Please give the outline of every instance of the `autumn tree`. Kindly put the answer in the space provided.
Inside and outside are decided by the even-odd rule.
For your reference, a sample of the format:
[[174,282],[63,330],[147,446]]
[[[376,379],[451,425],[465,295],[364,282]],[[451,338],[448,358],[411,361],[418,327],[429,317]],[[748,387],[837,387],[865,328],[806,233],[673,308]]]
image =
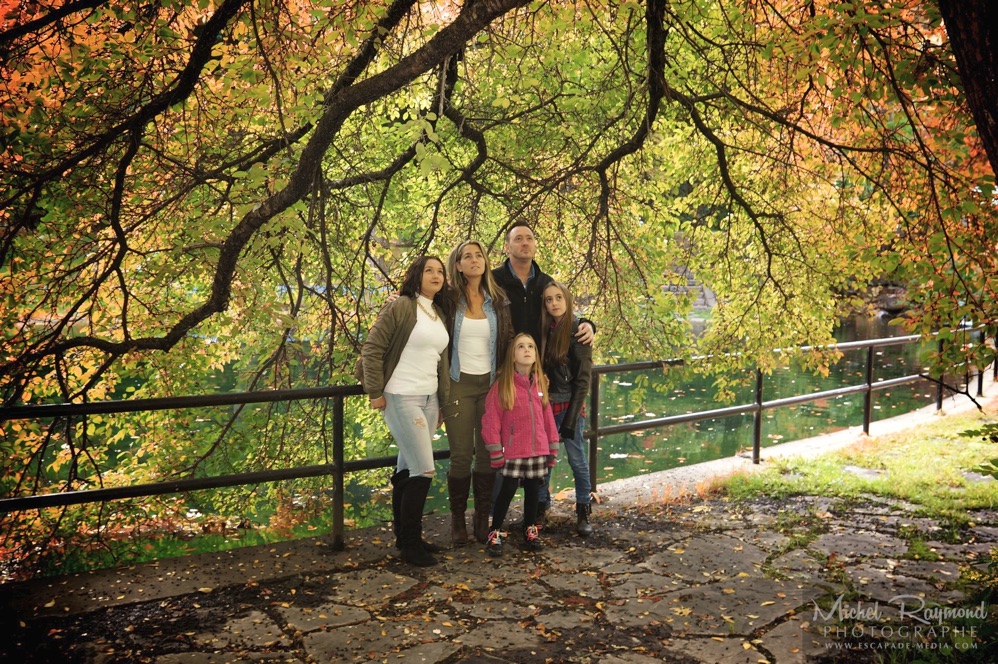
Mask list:
[[[884,276],[910,287],[913,330],[945,330],[965,320],[994,323],[993,171],[975,128],[939,6],[924,2],[564,2],[485,0],[456,3],[236,0],[131,4],[71,0],[0,4],[0,105],[0,290],[4,299],[0,391],[5,405],[198,392],[226,377],[235,388],[344,383],[373,311],[414,254],[445,254],[460,238],[480,237],[499,261],[504,229],[524,217],[538,228],[543,266],[570,284],[600,327],[599,351],[645,358],[742,350],[721,363],[772,366],[771,348],[828,342],[839,314],[860,302],[868,284]],[[254,468],[314,458],[314,441],[280,435],[321,419],[321,413],[261,411],[247,429],[268,431],[263,445],[190,434],[197,417],[129,424],[143,439],[129,444],[125,427],[106,422],[3,425],[5,495],[208,472],[248,461]],[[684,280],[688,268],[720,298],[708,334],[690,340],[684,321],[690,302],[663,287]],[[994,358],[989,348],[954,348],[980,365]],[[136,449],[123,470],[109,473],[124,449]]]

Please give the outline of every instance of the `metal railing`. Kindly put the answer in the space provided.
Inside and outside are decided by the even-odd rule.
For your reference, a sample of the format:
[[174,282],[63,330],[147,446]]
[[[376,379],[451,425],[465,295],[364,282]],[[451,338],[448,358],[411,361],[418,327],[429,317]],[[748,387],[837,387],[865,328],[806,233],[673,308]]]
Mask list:
[[[589,462],[592,486],[596,487],[596,470],[598,462],[598,439],[610,435],[640,431],[685,423],[691,423],[738,415],[753,414],[752,462],[756,464],[761,463],[762,425],[764,411],[859,393],[864,394],[863,421],[863,433],[869,434],[873,410],[873,392],[917,382],[929,378],[922,373],[874,381],[875,351],[879,348],[917,343],[924,340],[920,334],[870,340],[839,343],[831,348],[841,351],[865,349],[864,383],[766,401],[764,397],[765,373],[759,369],[755,370],[754,400],[750,403],[703,411],[699,411],[620,424],[605,426],[599,425],[600,399],[600,375],[631,371],[640,371],[685,365],[683,360],[650,361],[594,367],[590,395],[591,428],[585,435],[589,442]],[[942,410],[945,386],[942,381],[936,381],[936,409]],[[983,371],[976,374],[978,396],[983,396]],[[982,327],[963,330],[968,333],[980,333],[982,344],[987,331]],[[993,380],[998,380],[998,361],[992,364]],[[805,352],[816,349],[805,345],[798,350]],[[970,374],[968,368],[965,377],[969,389]],[[940,353],[945,342],[939,340]]]
[[[175,480],[146,484],[15,497],[0,499],[0,513],[186,492],[321,476],[332,477],[332,547],[340,550],[344,548],[344,487],[346,475],[352,472],[395,466],[396,457],[390,456],[345,460],[344,455],[344,399],[364,394],[360,385],[314,388],[68,404],[28,405],[0,408],[0,422],[22,419],[71,418],[89,415],[319,399],[333,400],[333,463]],[[606,426],[600,425],[601,376],[684,365],[682,359],[594,366],[590,398],[590,429],[584,433],[589,442],[590,471],[593,489],[597,484],[598,440],[606,436],[751,413],[753,417],[753,463],[759,463],[762,437],[762,416],[766,410],[859,393],[864,393],[863,431],[868,433],[872,414],[872,395],[875,391],[915,382],[927,378],[922,373],[874,382],[874,349],[922,341],[922,336],[911,336],[842,343],[833,347],[839,350],[867,349],[863,384],[764,401],[765,373],[757,369],[755,373],[755,398],[751,403]],[[449,459],[449,450],[436,450],[434,459]],[[942,407],[942,384],[938,382],[937,409]],[[982,374],[978,372],[978,395],[982,393]],[[997,363],[994,376],[998,378]]]
[[[872,411],[872,391],[915,382],[926,378],[922,373],[875,382],[873,378],[875,348],[913,343],[922,340],[919,335],[843,343],[834,347],[840,350],[866,349],[865,381],[861,384],[771,400],[764,400],[765,373],[759,369],[755,370],[754,400],[750,403],[607,426],[599,425],[600,376],[606,374],[684,366],[685,362],[681,360],[670,360],[662,362],[642,362],[594,367],[590,396],[590,408],[593,415],[591,428],[586,434],[589,441],[591,478],[595,488],[596,482],[594,469],[597,463],[597,442],[600,437],[715,419],[724,417],[753,414],[753,430],[752,461],[759,464],[762,439],[762,424],[763,414],[766,410],[859,393],[865,393],[864,405],[863,430],[868,434]],[[801,351],[809,351],[812,347],[802,347]]]

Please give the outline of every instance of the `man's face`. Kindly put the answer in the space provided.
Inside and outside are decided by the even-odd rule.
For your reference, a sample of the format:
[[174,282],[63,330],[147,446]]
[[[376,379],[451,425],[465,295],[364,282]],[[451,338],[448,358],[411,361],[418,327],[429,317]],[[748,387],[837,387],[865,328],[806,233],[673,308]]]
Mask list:
[[523,226],[519,226],[510,231],[507,237],[505,248],[507,256],[511,259],[530,260],[534,259],[537,247],[536,240],[532,231],[529,227]]

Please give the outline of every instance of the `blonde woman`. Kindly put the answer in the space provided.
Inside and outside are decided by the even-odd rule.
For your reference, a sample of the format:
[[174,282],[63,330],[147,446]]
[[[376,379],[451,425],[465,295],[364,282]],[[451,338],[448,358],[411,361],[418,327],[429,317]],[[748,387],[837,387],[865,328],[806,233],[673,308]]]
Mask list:
[[453,248],[448,260],[448,272],[455,300],[455,313],[451,332],[450,373],[450,401],[445,413],[446,428],[450,450],[450,469],[447,479],[452,522],[451,536],[454,546],[462,546],[469,542],[465,516],[469,495],[473,485],[475,504],[473,522],[474,535],[479,542],[486,543],[495,479],[481,435],[481,423],[487,394],[496,377],[498,365],[502,358],[511,333],[509,306],[505,293],[494,281],[485,250],[479,241],[469,238]]

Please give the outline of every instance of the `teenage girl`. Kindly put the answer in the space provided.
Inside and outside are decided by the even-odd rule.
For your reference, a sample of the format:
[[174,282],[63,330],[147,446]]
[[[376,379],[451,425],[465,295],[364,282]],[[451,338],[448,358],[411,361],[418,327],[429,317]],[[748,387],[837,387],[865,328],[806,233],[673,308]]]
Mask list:
[[535,523],[540,486],[550,467],[555,463],[559,436],[547,394],[547,386],[536,345],[531,335],[522,333],[515,336],[507,352],[497,379],[487,394],[481,434],[490,456],[490,466],[500,471],[500,489],[493,508],[492,521],[487,543],[487,551],[492,556],[501,556],[504,534],[501,530],[510,504],[521,481],[524,488],[524,539],[528,550],[535,551],[543,549]]
[[[565,285],[553,281],[542,293],[542,334],[541,353],[544,370],[548,381],[549,397],[557,426],[573,473],[576,498],[577,532],[584,537],[593,533],[589,520],[591,505],[591,477],[583,434],[585,429],[585,402],[590,387],[592,368],[592,347],[579,342],[575,337],[580,321],[573,315],[573,298]],[[539,521],[550,504],[549,471],[541,487]]]
[[440,549],[422,539],[422,520],[424,507],[435,470],[431,438],[440,424],[440,405],[446,402],[449,388],[447,347],[449,342],[448,325],[451,301],[444,264],[437,257],[423,256],[412,263],[406,272],[400,296],[384,306],[370,331],[362,349],[363,367],[363,386],[369,397],[371,407],[381,411],[398,448],[397,472],[392,476],[393,527],[402,561],[421,567],[433,565],[438,561],[430,554]]

